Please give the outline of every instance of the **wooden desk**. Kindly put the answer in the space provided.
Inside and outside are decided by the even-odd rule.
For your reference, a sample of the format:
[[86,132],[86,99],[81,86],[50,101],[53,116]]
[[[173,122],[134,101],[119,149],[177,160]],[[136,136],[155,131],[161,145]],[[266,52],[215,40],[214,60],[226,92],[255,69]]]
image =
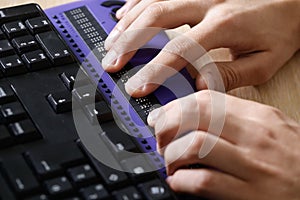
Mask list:
[[[272,79],[265,84],[257,87],[246,87],[237,89],[228,93],[247,99],[249,99],[264,103],[278,108],[291,117],[299,122],[300,122],[300,86],[297,85],[300,84],[300,50]],[[34,2],[39,4],[45,9],[54,6],[74,1],[75,0],[0,0],[0,7],[10,6],[17,5],[23,3],[30,3]],[[225,55],[221,52],[217,53],[216,57],[222,57]]]

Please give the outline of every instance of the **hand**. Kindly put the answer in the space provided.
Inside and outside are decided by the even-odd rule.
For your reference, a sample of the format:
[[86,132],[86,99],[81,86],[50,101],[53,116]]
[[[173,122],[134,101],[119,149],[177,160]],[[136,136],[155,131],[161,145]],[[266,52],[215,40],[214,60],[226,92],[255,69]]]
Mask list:
[[[171,188],[177,192],[190,193],[212,199],[224,199],[229,200],[233,199],[280,200],[284,199],[295,200],[300,200],[300,147],[300,126],[277,109],[257,103],[240,99],[212,91],[204,90],[191,95],[174,101],[150,113],[148,120],[149,124],[154,127],[157,140],[160,148],[166,147],[162,152],[166,161],[167,171],[170,176],[167,180]],[[192,164],[203,164],[206,168],[190,169],[185,167]],[[222,100],[223,104],[214,101]],[[209,148],[211,152],[204,152]],[[221,129],[218,125],[224,125]],[[221,130],[221,134],[217,131]]]
[[[230,48],[233,59],[231,62],[220,62],[216,63],[223,79],[226,91],[240,86],[261,84],[268,80],[300,47],[300,4],[299,0],[254,0],[250,1],[230,0],[174,0],[170,1],[148,0],[138,1],[132,0],[127,2],[127,13],[116,26],[106,40],[106,47],[109,51],[102,64],[108,72],[115,72],[121,69],[132,57],[137,52],[129,48],[133,46],[137,48],[141,47],[155,35],[158,31],[149,31],[148,27],[174,28],[188,23],[192,28],[181,37],[177,37],[168,43],[158,56],[157,56],[128,81],[126,88],[127,92],[136,97],[144,96],[156,89],[160,83],[164,82],[173,73],[166,73],[166,65],[178,71],[187,65],[187,60],[183,59],[181,55],[189,55],[195,47],[185,39],[189,38],[202,46],[207,51],[221,47]],[[199,90],[207,88],[206,82],[209,77],[210,67],[204,67],[203,74],[198,74],[196,85]],[[197,52],[197,58],[202,56],[205,52]],[[134,34],[124,34],[127,32],[134,32]]]
[[138,4],[141,0],[127,0],[124,6],[123,6],[117,11],[116,16],[119,20],[120,19],[126,15],[132,8]]

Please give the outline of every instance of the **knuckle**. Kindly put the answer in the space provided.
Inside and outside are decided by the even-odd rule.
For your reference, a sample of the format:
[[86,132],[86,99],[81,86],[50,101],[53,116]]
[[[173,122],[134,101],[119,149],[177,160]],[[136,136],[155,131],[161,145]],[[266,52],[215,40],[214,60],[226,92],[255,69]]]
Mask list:
[[268,128],[268,127],[262,125],[257,127],[257,131],[258,135],[256,140],[256,144],[258,147],[265,148],[270,146],[270,139],[273,138],[274,138],[274,134],[273,131]]
[[210,109],[211,101],[211,92],[208,90],[203,90],[198,92],[197,91],[197,95],[196,97],[198,105],[199,110],[204,113],[208,113],[209,109]]
[[219,69],[222,76],[225,88],[228,91],[240,86],[241,82],[241,76],[238,70],[235,70],[235,68],[231,66],[229,66],[225,63],[220,63],[219,65]]
[[210,171],[206,170],[201,170],[196,176],[198,177],[194,179],[195,181],[194,186],[195,184],[194,192],[201,194],[204,194],[209,192],[210,188],[214,187],[215,183],[213,174]]
[[155,22],[159,21],[165,12],[166,11],[166,7],[164,6],[163,2],[156,2],[152,4],[148,7],[146,9],[144,13],[147,17],[148,15],[147,19],[151,19],[154,23]]

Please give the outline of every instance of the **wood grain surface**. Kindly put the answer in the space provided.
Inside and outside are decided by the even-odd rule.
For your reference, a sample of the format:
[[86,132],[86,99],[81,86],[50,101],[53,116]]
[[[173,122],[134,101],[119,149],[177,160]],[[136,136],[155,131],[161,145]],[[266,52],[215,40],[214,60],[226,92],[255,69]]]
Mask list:
[[[228,93],[239,97],[256,101],[276,107],[280,109],[289,116],[299,122],[300,122],[300,84],[300,50],[294,56],[271,80],[266,83],[262,85],[253,87],[254,86],[239,88]],[[44,9],[55,6],[65,3],[71,2],[74,0],[0,0],[0,8],[16,5],[27,3],[38,3]],[[212,56],[217,59],[221,59],[226,58],[227,55],[225,51],[215,51]],[[294,41],[290,41],[291,43]]]

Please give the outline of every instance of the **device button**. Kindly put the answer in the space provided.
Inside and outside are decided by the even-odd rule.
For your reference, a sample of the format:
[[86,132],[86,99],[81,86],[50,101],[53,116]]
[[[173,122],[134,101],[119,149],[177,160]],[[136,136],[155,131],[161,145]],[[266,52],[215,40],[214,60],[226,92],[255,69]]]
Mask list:
[[118,6],[122,6],[126,3],[122,1],[116,1],[110,0],[112,1],[105,1],[101,3],[101,6],[107,7]]

